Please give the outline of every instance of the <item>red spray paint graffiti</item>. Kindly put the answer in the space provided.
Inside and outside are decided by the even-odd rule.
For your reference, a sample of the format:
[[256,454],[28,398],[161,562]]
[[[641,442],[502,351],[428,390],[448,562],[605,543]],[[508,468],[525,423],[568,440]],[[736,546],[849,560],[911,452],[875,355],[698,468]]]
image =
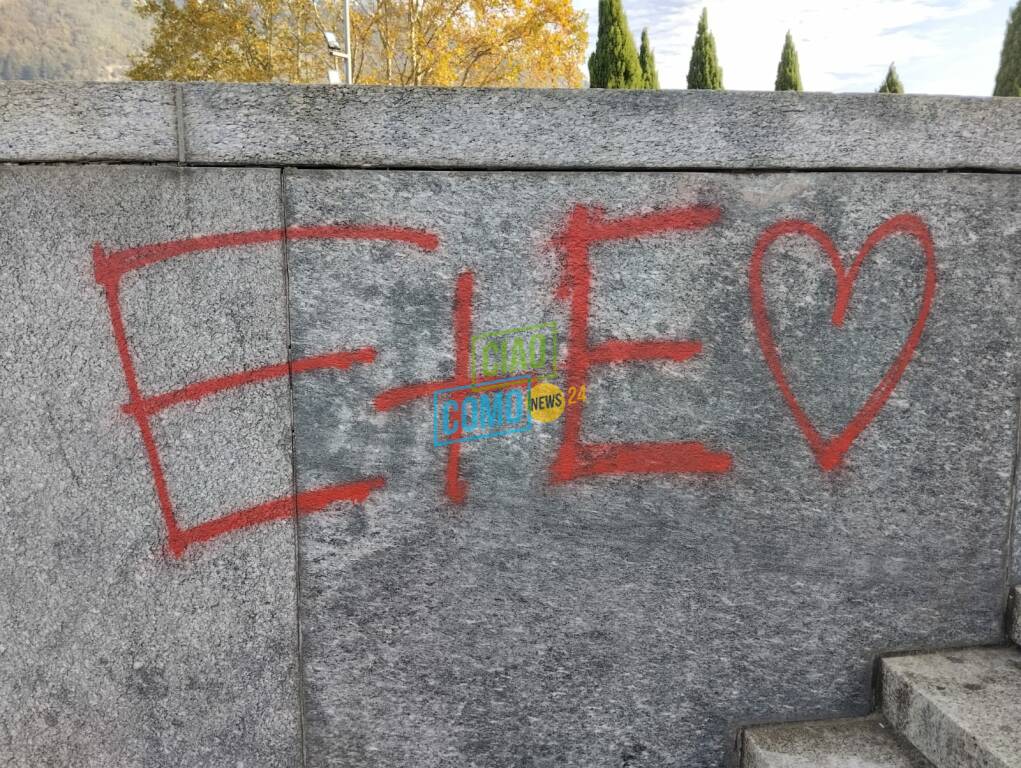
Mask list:
[[[798,220],[782,220],[763,232],[755,247],[749,268],[749,282],[753,317],[759,341],[768,366],[801,431],[808,443],[820,467],[825,470],[836,469],[853,442],[869,425],[888,400],[911,360],[920,339],[931,308],[936,286],[936,266],[933,240],[927,227],[918,216],[902,213],[884,222],[869,235],[849,269],[845,270],[840,254],[830,238],[820,229],[809,222]],[[925,280],[918,315],[898,355],[863,405],[839,434],[829,439],[823,438],[801,406],[784,373],[767,313],[762,284],[762,268],[766,252],[777,239],[786,236],[806,236],[816,241],[827,255],[836,275],[836,298],[831,321],[835,327],[843,327],[854,285],[864,260],[882,240],[896,234],[905,234],[915,238],[921,246],[925,257]]]
[[[565,269],[556,297],[562,300],[570,299],[566,384],[577,389],[588,384],[588,375],[591,365],[663,359],[681,363],[702,351],[699,341],[652,340],[634,341],[611,340],[592,346],[589,340],[590,295],[592,280],[589,252],[594,244],[672,232],[699,230],[719,220],[720,209],[710,207],[688,207],[617,219],[606,219],[601,210],[576,205],[568,217],[566,227],[554,243],[565,255]],[[639,473],[724,473],[730,470],[732,462],[728,453],[710,451],[700,442],[592,444],[582,442],[580,435],[584,407],[578,406],[565,414],[561,446],[550,471],[554,482],[565,482],[585,476]]]
[[[470,341],[472,334],[472,313],[474,286],[474,275],[470,270],[459,274],[455,287],[453,305],[453,334],[455,350],[455,363],[453,377],[446,379],[429,381],[388,389],[374,397],[373,406],[379,412],[386,412],[419,399],[431,397],[436,391],[471,383],[470,368]],[[445,496],[456,504],[463,504],[467,497],[467,484],[460,476],[461,442],[448,445],[445,475]],[[500,379],[499,375],[487,377],[476,377],[475,383],[482,384]],[[466,392],[451,399],[462,400]]]
[[[122,250],[107,253],[98,242],[93,249],[94,278],[104,288],[118,352],[130,398],[124,409],[137,423],[150,467],[158,500],[168,535],[168,548],[173,556],[180,557],[190,545],[206,541],[230,532],[271,521],[317,512],[338,501],[364,502],[372,491],[384,487],[383,477],[372,477],[353,482],[331,485],[273,500],[190,527],[182,527],[177,521],[159,452],[153,434],[151,419],[155,414],[180,403],[199,400],[226,390],[286,376],[327,369],[343,370],[355,364],[370,364],[376,359],[376,351],[369,347],[332,353],[273,365],[194,383],[177,390],[150,396],[143,395],[129,346],[120,301],[121,280],[126,273],[181,256],[223,248],[274,242],[284,239],[286,231],[277,229],[220,234]],[[316,239],[367,240],[409,243],[429,252],[438,248],[438,237],[418,230],[387,227],[322,226],[318,227],[291,227],[286,230],[287,240]]]
[[[748,268],[753,320],[766,363],[820,467],[834,470],[855,439],[866,429],[889,398],[914,354],[931,308],[937,279],[934,247],[930,231],[917,215],[903,214],[887,220],[870,234],[848,270],[830,238],[816,226],[801,220],[782,220],[761,233]],[[838,329],[845,322],[855,282],[865,259],[880,242],[894,234],[908,234],[920,243],[926,259],[925,281],[918,316],[900,352],[866,402],[836,437],[823,439],[799,403],[785,375],[768,318],[762,284],[763,261],[771,245],[782,236],[804,236],[813,239],[825,252],[836,275],[836,299],[831,321]],[[197,382],[169,392],[147,395],[142,393],[128,343],[120,301],[121,280],[125,274],[175,257],[225,248],[301,239],[365,240],[407,243],[428,252],[438,249],[438,237],[419,230],[394,227],[321,226],[220,234],[110,252],[96,244],[93,252],[95,279],[105,290],[114,335],[129,394],[123,410],[137,421],[168,535],[170,553],[178,557],[193,544],[262,523],[320,511],[336,501],[363,502],[386,483],[383,477],[371,477],[277,498],[188,528],[178,524],[151,425],[152,417],[169,408],[238,387],[314,371],[373,364],[378,356],[375,348],[363,347],[284,362]],[[595,344],[589,342],[590,301],[593,279],[589,256],[591,248],[597,244],[707,228],[720,219],[720,208],[704,206],[672,209],[608,220],[601,209],[575,205],[554,244],[566,257],[557,298],[569,304],[568,352],[565,369],[567,387],[579,390],[587,386],[591,366],[660,360],[681,364],[703,351],[701,341],[650,339],[631,341],[612,339]],[[562,483],[590,476],[655,473],[727,473],[733,465],[730,453],[712,451],[700,442],[630,443],[599,444],[581,442],[583,403],[565,413],[561,445],[550,469],[552,482]],[[470,384],[469,357],[475,277],[467,270],[457,277],[453,301],[454,371],[452,377],[392,388],[378,394],[371,405],[379,412],[387,412],[443,389]],[[464,503],[468,488],[460,473],[460,442],[447,446],[444,493],[453,503]],[[494,379],[481,377],[476,383],[483,384]]]
[[[453,377],[445,380],[436,380],[390,389],[379,394],[372,402],[378,412],[385,412],[417,399],[431,397],[435,391],[470,383],[469,364],[469,344],[472,333],[472,302],[474,287],[474,274],[467,270],[459,275],[455,289],[453,307],[453,322],[455,354],[455,368]],[[467,484],[460,478],[460,442],[447,446],[447,457],[445,477],[445,492],[448,498],[459,505],[466,500]]]

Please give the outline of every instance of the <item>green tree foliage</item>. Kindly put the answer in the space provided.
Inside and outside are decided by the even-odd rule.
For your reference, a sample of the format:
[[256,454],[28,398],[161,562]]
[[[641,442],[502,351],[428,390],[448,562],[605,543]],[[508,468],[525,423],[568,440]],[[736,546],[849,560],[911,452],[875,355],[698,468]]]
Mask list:
[[904,87],[897,74],[894,64],[891,62],[886,77],[879,89],[880,93],[904,94]]
[[994,96],[1021,96],[1021,1],[1013,7],[1011,11],[1001,52],[1000,62],[995,83]]
[[590,87],[597,88],[630,89],[638,89],[643,87],[643,72],[622,5],[621,0],[600,0],[598,33],[596,47],[589,59]]
[[775,87],[775,91],[803,91],[800,73],[798,55],[790,32],[788,30],[778,66]]
[[647,29],[643,29],[639,54],[639,60],[642,73],[643,83],[643,88],[656,90],[660,89],[658,74],[655,63],[654,53],[650,45]]
[[133,12],[133,0],[63,0],[47,2],[40,0],[0,0],[0,80],[64,79],[73,80],[108,80],[122,77],[127,68],[129,55],[143,45],[148,35],[147,24]]
[[689,89],[723,90],[723,82],[722,69],[719,64],[717,58],[714,38],[708,27],[707,11],[703,9],[700,19],[692,52],[687,79],[687,85]]

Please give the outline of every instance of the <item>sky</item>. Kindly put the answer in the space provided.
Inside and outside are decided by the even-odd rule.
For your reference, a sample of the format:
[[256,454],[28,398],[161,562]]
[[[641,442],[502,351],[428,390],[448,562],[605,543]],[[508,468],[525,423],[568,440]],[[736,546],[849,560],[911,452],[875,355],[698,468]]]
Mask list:
[[[704,6],[708,9],[710,29],[714,34],[727,90],[772,90],[786,30],[791,31],[799,57],[803,86],[806,91],[875,92],[883,80],[888,66],[893,61],[907,93],[991,96],[1011,0],[770,0],[622,0],[636,43],[643,27],[648,27],[662,88],[685,88],[687,71],[698,18]],[[589,12],[589,49],[594,48],[598,23],[598,0],[574,0],[575,7]]]

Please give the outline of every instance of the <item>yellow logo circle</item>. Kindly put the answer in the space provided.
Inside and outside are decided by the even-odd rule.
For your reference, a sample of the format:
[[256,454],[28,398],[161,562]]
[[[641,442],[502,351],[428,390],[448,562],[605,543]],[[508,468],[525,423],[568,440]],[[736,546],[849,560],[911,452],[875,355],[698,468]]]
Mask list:
[[566,404],[564,394],[557,385],[543,381],[536,384],[531,388],[529,400],[529,411],[533,420],[543,423],[549,423],[554,421],[562,415]]

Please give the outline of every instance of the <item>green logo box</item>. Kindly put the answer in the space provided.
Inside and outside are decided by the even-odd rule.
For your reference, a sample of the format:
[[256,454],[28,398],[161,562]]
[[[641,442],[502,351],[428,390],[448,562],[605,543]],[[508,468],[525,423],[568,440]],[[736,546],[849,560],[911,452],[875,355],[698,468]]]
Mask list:
[[471,337],[470,354],[470,377],[472,382],[495,377],[500,378],[525,373],[546,377],[555,375],[557,362],[557,322],[545,323],[478,334]]

